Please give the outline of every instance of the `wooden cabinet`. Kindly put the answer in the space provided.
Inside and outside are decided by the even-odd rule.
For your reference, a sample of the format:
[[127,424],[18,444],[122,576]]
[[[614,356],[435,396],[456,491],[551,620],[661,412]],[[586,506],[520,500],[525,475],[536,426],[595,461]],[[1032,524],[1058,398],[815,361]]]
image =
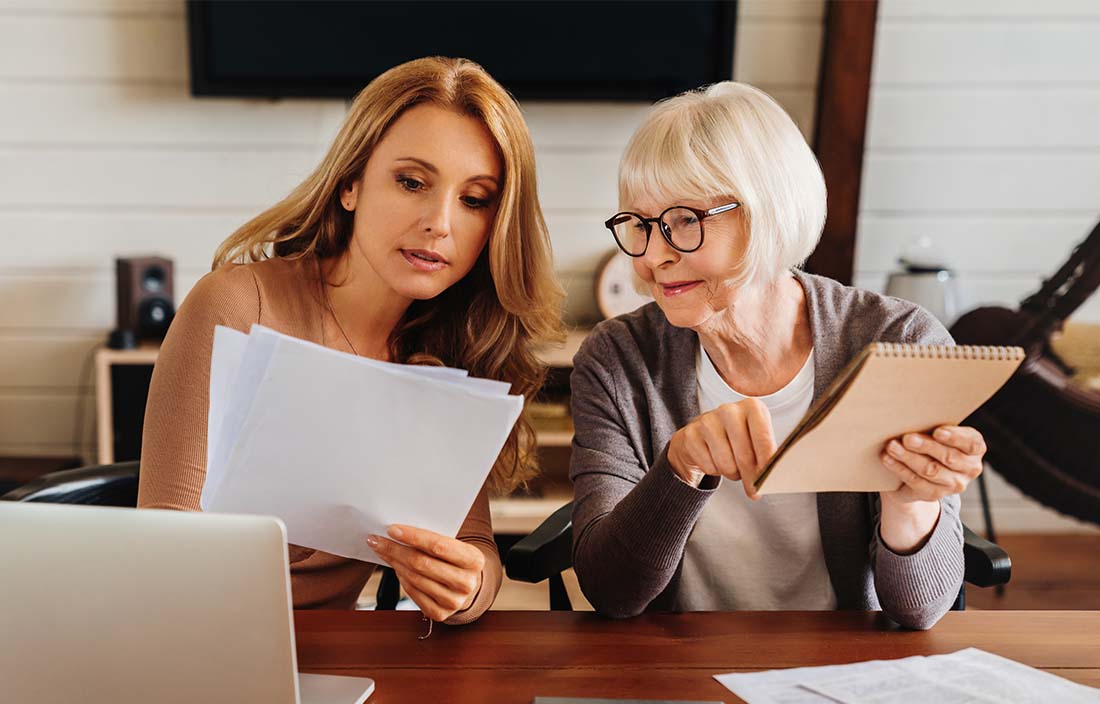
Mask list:
[[[147,378],[143,387],[140,378],[135,384],[130,378],[123,383],[122,376],[132,376],[135,371],[144,378],[149,376],[159,351],[158,346],[145,346],[134,349],[122,350],[103,348],[96,352],[95,369],[97,453],[96,461],[99,465],[135,459],[132,447],[140,447],[141,426],[134,417],[138,408],[143,411],[148,390]],[[117,452],[118,445],[128,446],[128,452]]]

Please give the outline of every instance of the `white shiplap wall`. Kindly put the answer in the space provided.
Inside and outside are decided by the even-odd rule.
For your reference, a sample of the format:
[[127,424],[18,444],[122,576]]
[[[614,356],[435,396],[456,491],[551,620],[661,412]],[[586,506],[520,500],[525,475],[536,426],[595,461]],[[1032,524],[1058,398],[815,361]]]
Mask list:
[[[923,234],[932,237],[957,271],[963,309],[986,303],[1014,305],[1057,268],[1100,217],[1100,13],[1100,3],[1089,0],[880,0],[857,244],[856,282],[879,291],[905,245]],[[1001,530],[1055,530],[1084,528],[1032,503],[991,473],[995,520]],[[974,490],[964,498],[964,519],[975,528],[981,525]],[[1100,297],[1094,296],[1074,318],[1100,322]]]
[[[215,247],[234,227],[290,190],[317,161],[340,123],[345,107],[340,101],[197,100],[189,96],[185,17],[181,0],[0,0],[0,449],[0,455],[69,453],[79,404],[84,403],[86,436],[91,438],[91,389],[81,364],[114,324],[113,257],[160,252],[177,263],[177,302],[208,268]],[[647,106],[636,104],[524,104],[538,154],[540,194],[554,240],[557,268],[570,293],[569,311],[576,320],[593,317],[592,270],[611,244],[599,223],[616,205],[615,173],[619,154]],[[741,0],[736,41],[735,75],[776,95],[807,134],[811,133],[823,17],[823,0]]]
[[[905,245],[922,234],[932,237],[958,272],[964,308],[988,303],[1013,304],[1038,285],[1041,275],[1052,273],[1100,217],[1100,57],[1100,4],[1090,0],[1054,0],[1042,3],[996,0],[884,0],[880,1],[856,260],[857,282],[879,289]],[[1078,314],[1079,319],[1100,320],[1100,300],[1094,299]]]
[[340,102],[197,101],[188,97],[186,37],[183,3],[152,0],[2,0],[0,8],[0,302],[0,454],[66,454],[71,451],[79,409],[83,406],[85,437],[92,437],[91,378],[83,364],[114,323],[113,257],[161,252],[177,262],[177,301],[208,268],[216,244],[249,215],[287,191],[317,159],[344,112]]

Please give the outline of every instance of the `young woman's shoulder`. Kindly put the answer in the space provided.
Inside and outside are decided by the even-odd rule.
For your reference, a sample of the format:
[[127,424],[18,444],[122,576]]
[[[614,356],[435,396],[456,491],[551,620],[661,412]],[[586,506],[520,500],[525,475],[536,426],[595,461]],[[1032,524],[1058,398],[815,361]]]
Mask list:
[[310,289],[311,281],[304,270],[305,265],[300,261],[274,258],[245,264],[224,264],[201,278],[185,299],[178,314],[205,326],[223,325],[246,332],[251,324],[260,323],[280,328],[305,316],[311,302]]
[[172,325],[182,323],[189,328],[196,327],[211,328],[215,325],[223,325],[244,331],[252,324],[259,321],[260,307],[259,289],[253,264],[225,264],[203,276],[186,296]]

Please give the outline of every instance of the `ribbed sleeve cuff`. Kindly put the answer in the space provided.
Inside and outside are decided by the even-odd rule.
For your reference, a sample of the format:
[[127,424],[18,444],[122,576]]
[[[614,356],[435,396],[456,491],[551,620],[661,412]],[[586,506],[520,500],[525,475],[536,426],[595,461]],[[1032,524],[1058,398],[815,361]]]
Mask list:
[[470,605],[464,610],[456,612],[443,622],[447,625],[456,626],[468,624],[476,620],[492,606],[501,586],[503,572],[499,556],[494,552],[491,556],[487,550],[479,546],[486,555],[486,564],[483,570],[482,581],[478,591]]
[[[680,480],[667,461],[667,447],[632,491],[622,500],[617,508],[613,534],[635,559],[646,566],[661,570],[670,569],[679,563],[688,537],[708,499],[717,489],[718,481],[711,488],[696,488]],[[710,482],[704,481],[704,487]]]
[[[918,612],[946,610],[954,600],[961,585],[965,569],[961,523],[942,507],[937,524],[927,542],[916,553],[900,555],[890,550],[883,541],[880,534],[876,534],[875,584],[884,607],[897,609],[906,614],[914,614]],[[942,612],[934,615],[933,620],[938,619]]]
[[470,606],[466,609],[453,614],[442,623],[451,626],[459,626],[468,624],[476,620],[486,611],[490,608],[494,599],[484,598],[482,595],[488,592],[483,583]]

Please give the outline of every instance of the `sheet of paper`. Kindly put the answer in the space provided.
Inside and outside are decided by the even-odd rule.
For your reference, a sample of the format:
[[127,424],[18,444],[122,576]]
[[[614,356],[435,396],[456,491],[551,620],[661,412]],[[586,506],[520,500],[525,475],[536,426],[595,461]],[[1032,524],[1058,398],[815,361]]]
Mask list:
[[849,665],[842,671],[807,683],[806,687],[826,696],[837,702],[867,704],[879,704],[924,701],[933,701],[937,704],[981,704],[994,701],[927,677],[900,664],[877,661]]
[[833,666],[766,671],[757,673],[716,675],[715,679],[750,704],[811,704],[815,702],[829,702],[845,704],[905,704],[916,701],[933,701],[937,704],[1039,704],[1055,701],[1070,704],[1100,703],[1100,690],[1089,688],[1002,657],[972,648],[949,654],[923,657],[919,656],[889,661],[872,661]]
[[797,668],[748,673],[731,673],[713,676],[719,683],[750,704],[836,704],[835,700],[805,687],[802,683],[825,677],[830,673],[844,666],[828,666],[813,668]]
[[244,355],[249,336],[237,330],[222,326],[215,326],[210,373],[207,445],[207,465],[206,476],[200,499],[200,506],[206,511],[209,503],[209,498],[220,484],[222,476],[221,469],[224,465],[224,460],[219,451],[219,439],[226,409],[230,402],[236,376]]
[[1053,701],[1075,704],[1079,702],[1100,702],[1100,690],[1090,688],[1015,661],[974,648],[970,648],[952,654],[915,658],[906,667],[929,678],[976,695],[987,697],[984,701],[1008,702],[1023,704],[1040,704]]
[[210,415],[221,414],[220,430],[207,466],[209,483],[203,510],[276,515],[285,522],[291,543],[361,560],[383,562],[364,542],[368,533],[383,533],[391,523],[404,523],[455,536],[522,409],[523,397],[507,395],[509,384],[469,378],[459,370],[380,363],[331,350],[253,326],[229,391],[210,395],[220,400]]
[[[279,340],[283,340],[306,351],[316,354],[319,361],[330,359],[376,368],[393,374],[432,379],[440,383],[454,384],[457,388],[474,391],[480,391],[493,396],[504,396],[510,393],[511,385],[500,381],[469,377],[467,370],[448,367],[400,364],[371,359],[331,349],[318,344],[289,336],[259,325],[252,325],[248,337],[255,338],[260,349],[265,351]],[[258,355],[266,360],[266,353],[262,351]]]
[[[209,510],[210,497],[220,485],[227,459],[249,409],[274,344],[281,337],[320,352],[357,360],[361,364],[374,366],[396,372],[411,373],[444,381],[464,380],[470,387],[504,395],[511,387],[506,383],[490,380],[469,378],[466,370],[443,367],[400,365],[354,356],[282,334],[260,325],[252,325],[248,334],[223,326],[216,326],[210,372],[206,477],[200,499],[202,510]],[[242,362],[247,354],[248,359],[242,371]]]

